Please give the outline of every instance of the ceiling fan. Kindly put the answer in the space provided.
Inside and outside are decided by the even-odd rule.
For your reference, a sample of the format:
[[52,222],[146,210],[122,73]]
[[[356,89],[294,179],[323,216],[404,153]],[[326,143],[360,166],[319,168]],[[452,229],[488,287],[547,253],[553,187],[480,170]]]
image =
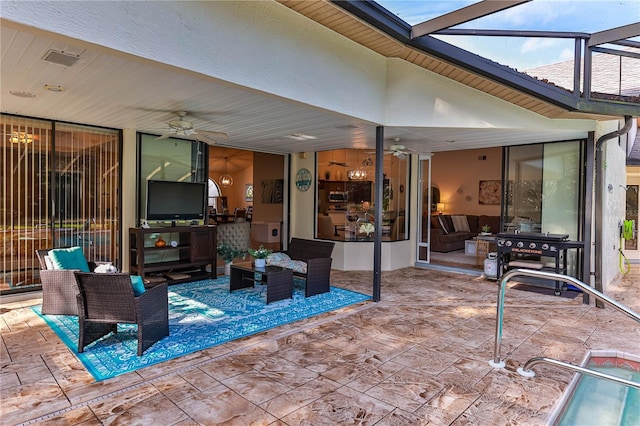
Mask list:
[[166,139],[172,137],[191,138],[211,145],[216,143],[218,139],[225,139],[229,136],[226,133],[209,131],[200,129],[196,130],[193,126],[193,123],[187,119],[187,111],[178,111],[176,113],[177,117],[164,123],[169,127],[162,135],[156,138],[156,140]]
[[332,166],[335,165],[344,167],[348,167],[348,164],[346,162],[330,161],[328,162],[328,166]]
[[[409,153],[406,151],[414,151],[408,148],[407,148],[399,143],[400,139],[399,137],[396,137],[392,140],[395,142],[385,150],[384,155],[389,155],[391,154],[400,159],[405,159]],[[375,154],[375,151],[368,153]]]

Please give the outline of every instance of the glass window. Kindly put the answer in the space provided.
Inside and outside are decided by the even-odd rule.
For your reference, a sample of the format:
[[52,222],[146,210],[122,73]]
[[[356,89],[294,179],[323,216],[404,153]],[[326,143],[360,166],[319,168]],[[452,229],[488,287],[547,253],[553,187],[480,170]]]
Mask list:
[[140,195],[138,216],[141,221],[146,218],[147,184],[149,180],[207,183],[208,179],[206,172],[206,148],[204,143],[200,142],[175,138],[157,139],[156,135],[139,134],[140,151],[139,190]]
[[[374,220],[375,194],[375,152],[356,149],[341,149],[332,151],[318,152],[317,157],[317,174],[318,178],[317,197],[317,238],[345,241],[372,241],[376,225]],[[407,238],[405,214],[407,210],[408,164],[408,156],[397,156],[390,153],[384,156],[383,176],[382,219],[382,241],[392,241],[403,240]]]

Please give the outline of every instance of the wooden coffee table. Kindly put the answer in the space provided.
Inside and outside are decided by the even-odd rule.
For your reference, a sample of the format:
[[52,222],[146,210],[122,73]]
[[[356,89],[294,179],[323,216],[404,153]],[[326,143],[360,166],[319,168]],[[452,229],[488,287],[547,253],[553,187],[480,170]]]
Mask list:
[[245,288],[254,287],[256,281],[267,286],[267,304],[283,299],[292,298],[293,288],[293,272],[289,269],[276,266],[267,266],[263,268],[257,268],[250,264],[244,264],[236,265],[232,264],[230,274],[230,292]]

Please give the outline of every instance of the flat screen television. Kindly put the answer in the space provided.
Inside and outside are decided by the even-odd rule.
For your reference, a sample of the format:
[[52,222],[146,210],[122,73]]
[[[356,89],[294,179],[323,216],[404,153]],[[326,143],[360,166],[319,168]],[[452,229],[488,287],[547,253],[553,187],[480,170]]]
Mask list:
[[149,180],[147,187],[147,199],[146,220],[190,220],[203,219],[205,216],[205,211],[207,191],[206,183],[184,182]]

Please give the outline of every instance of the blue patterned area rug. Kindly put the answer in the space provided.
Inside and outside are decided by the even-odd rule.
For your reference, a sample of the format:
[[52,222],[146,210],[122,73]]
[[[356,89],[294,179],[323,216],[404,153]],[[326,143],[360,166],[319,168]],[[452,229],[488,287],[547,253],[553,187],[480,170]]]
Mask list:
[[100,381],[210,347],[267,330],[278,326],[368,300],[370,296],[332,286],[330,292],[305,298],[303,281],[294,278],[294,298],[266,304],[266,285],[229,292],[229,277],[215,279],[169,286],[169,319],[170,335],[149,348],[141,357],[137,357],[137,326],[125,324],[118,325],[118,333],[110,335],[86,347],[84,353],[77,353],[78,331],[78,318],[73,316],[41,315],[40,306],[33,307],[33,311],[40,315],[74,353],[96,380]]

